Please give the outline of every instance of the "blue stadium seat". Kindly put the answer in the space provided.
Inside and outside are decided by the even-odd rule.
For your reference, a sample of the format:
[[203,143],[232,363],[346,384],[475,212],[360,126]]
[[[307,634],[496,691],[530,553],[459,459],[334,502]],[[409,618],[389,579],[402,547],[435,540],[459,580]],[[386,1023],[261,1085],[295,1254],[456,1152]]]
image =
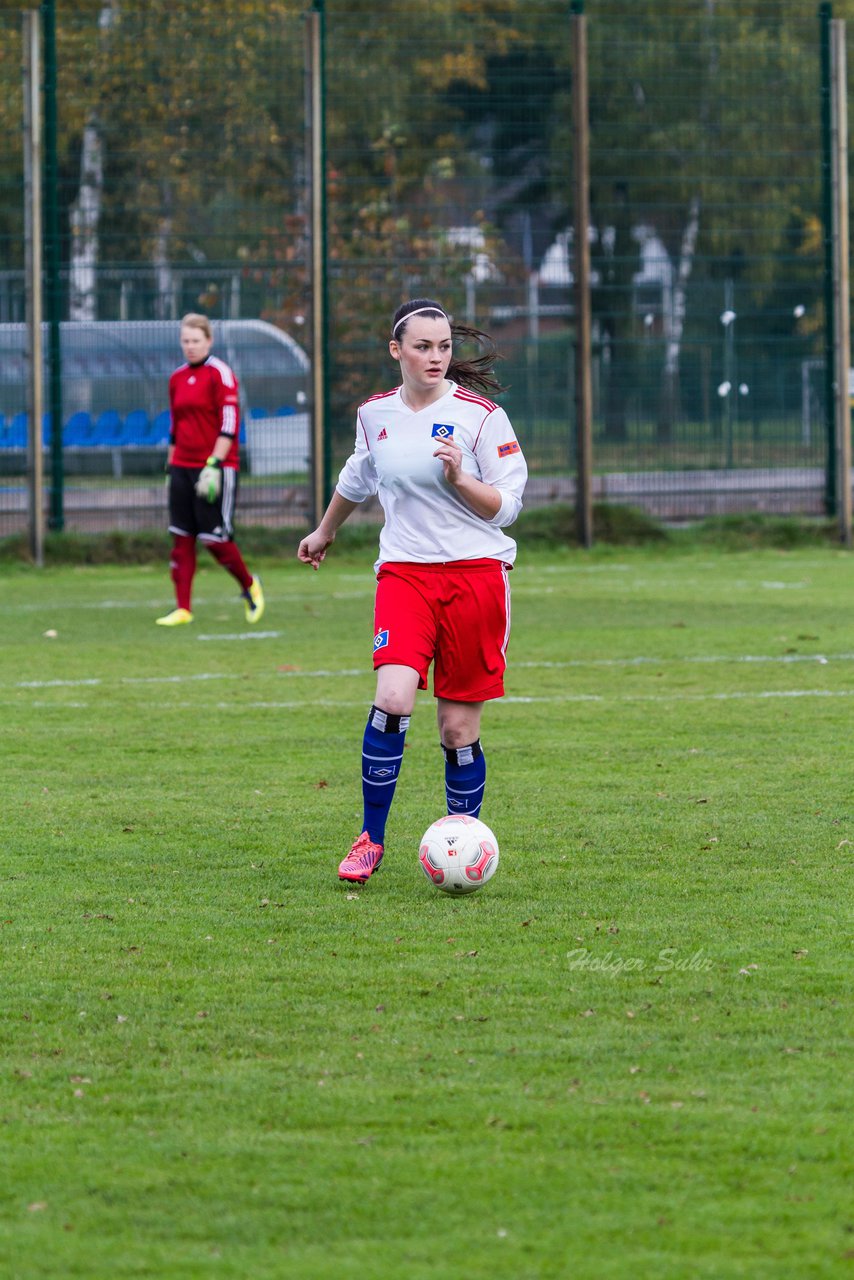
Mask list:
[[63,432],[64,447],[80,447],[89,443],[93,427],[91,415],[84,411],[78,411],[71,415],[65,425]]
[[106,410],[99,415],[95,425],[90,443],[96,446],[113,446],[120,443],[122,419],[116,410]]
[[249,415],[250,419],[260,419],[270,416],[268,411],[266,408],[259,406],[252,406],[249,410]]
[[144,409],[137,409],[129,412],[126,416],[121,438],[124,445],[141,445],[147,443],[147,438],[151,425],[148,414]]
[[171,415],[168,409],[159,412],[152,421],[150,431],[145,443],[153,447],[164,447],[168,445],[171,425]]
[[294,415],[297,411],[293,406],[285,405],[276,409],[275,414],[277,417]]
[[26,448],[27,444],[28,416],[26,412],[18,412],[11,420],[8,426],[6,443],[6,447],[17,448]]
[[52,435],[52,415],[49,410],[42,415],[42,442],[44,449],[50,446]]

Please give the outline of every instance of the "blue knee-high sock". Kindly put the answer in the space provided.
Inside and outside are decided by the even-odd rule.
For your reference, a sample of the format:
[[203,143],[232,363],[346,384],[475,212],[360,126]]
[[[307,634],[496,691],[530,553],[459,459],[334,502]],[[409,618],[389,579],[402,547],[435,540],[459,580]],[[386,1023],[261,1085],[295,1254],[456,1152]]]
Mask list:
[[369,716],[363,739],[362,764],[362,784],[364,808],[363,827],[373,842],[383,844],[386,824],[402,762],[405,736],[410,722],[410,715],[392,715],[373,705]]
[[472,744],[458,748],[443,747],[445,758],[445,783],[448,812],[478,817],[483,800],[486,776],[486,763],[479,739]]

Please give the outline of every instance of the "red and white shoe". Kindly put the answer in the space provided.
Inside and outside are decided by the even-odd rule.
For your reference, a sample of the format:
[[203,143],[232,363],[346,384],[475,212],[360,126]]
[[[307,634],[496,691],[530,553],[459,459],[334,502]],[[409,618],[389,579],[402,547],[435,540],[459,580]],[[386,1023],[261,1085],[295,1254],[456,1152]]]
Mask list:
[[353,844],[348,854],[340,864],[338,871],[339,879],[359,883],[365,883],[377,869],[382,861],[384,850],[382,845],[371,841],[367,831],[363,831]]

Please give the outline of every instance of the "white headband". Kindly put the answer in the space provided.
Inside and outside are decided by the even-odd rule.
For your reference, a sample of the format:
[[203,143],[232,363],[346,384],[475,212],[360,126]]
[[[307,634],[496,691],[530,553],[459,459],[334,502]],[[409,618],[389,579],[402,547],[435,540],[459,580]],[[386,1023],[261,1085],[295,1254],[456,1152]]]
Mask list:
[[440,306],[425,306],[413,310],[402,317],[398,321],[394,326],[392,334],[393,339],[400,325],[415,315],[428,312],[437,312],[447,320],[450,325],[450,319]]

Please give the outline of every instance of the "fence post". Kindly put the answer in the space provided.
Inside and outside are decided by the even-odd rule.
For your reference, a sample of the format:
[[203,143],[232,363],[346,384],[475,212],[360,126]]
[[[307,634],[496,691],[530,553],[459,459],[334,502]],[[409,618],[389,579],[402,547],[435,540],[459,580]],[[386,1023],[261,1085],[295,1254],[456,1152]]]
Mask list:
[[843,19],[834,19],[831,23],[832,182],[833,196],[834,303],[835,441],[837,484],[836,510],[840,540],[847,548],[852,545],[851,417],[849,402],[850,336],[849,235],[847,93],[846,88],[846,25]]
[[576,326],[575,394],[576,418],[576,526],[579,543],[588,549],[593,543],[592,496],[592,417],[590,255],[589,234],[589,134],[586,18],[584,14],[584,0],[572,0],[573,82],[572,86],[574,173],[574,283]]
[[312,518],[315,525],[319,523],[329,497],[329,479],[331,455],[328,421],[328,313],[325,116],[325,25],[324,0],[313,0],[312,9],[306,14],[307,32],[306,54],[309,94],[311,216],[312,355]]
[[42,5],[44,60],[44,93],[45,259],[46,311],[49,373],[48,398],[52,425],[51,450],[50,528],[61,531],[64,527],[64,459],[62,429],[63,417],[61,333],[60,326],[61,312],[60,249],[58,197],[56,15],[56,0],[44,0]]
[[34,563],[41,568],[44,562],[43,457],[42,431],[43,399],[42,298],[42,143],[40,17],[38,10],[27,10],[23,15],[24,161],[24,173],[27,343],[28,367],[27,412],[28,416],[27,459],[29,503],[29,546]]

